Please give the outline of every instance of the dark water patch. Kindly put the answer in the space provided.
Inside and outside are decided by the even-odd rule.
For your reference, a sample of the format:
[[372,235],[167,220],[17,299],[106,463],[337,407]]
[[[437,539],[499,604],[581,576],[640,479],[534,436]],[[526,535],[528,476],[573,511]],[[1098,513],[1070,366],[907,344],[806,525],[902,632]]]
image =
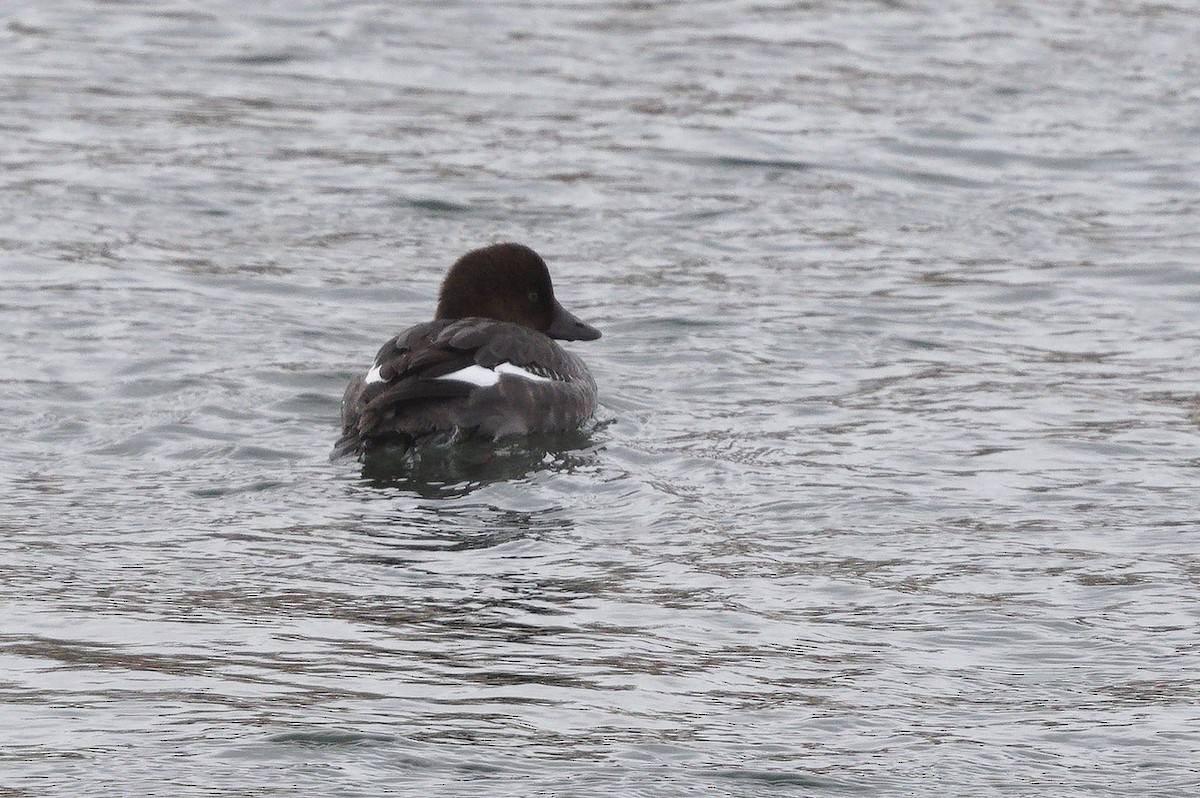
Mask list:
[[434,213],[443,213],[448,214],[469,212],[472,208],[468,205],[447,200],[437,199],[413,199],[406,201],[408,205],[413,208]]
[[744,156],[714,156],[710,161],[717,166],[731,168],[759,168],[804,171],[812,169],[813,165],[802,161],[785,159],[760,158]]
[[279,50],[277,51],[266,51],[226,57],[221,60],[228,63],[252,66],[271,66],[287,64],[299,61],[305,61],[311,59],[311,54],[301,50]]
[[337,730],[317,730],[308,732],[301,731],[278,734],[268,737],[266,743],[289,746],[341,747],[348,746],[368,746],[395,742],[397,738],[389,735]]
[[197,497],[204,499],[212,499],[237,494],[265,492],[287,487],[288,483],[280,481],[263,481],[247,485],[217,487],[196,489],[191,492]]
[[713,775],[722,781],[734,784],[756,785],[765,788],[783,789],[790,787],[796,787],[819,791],[819,794],[872,794],[871,785],[835,779],[802,772],[774,770],[730,769],[713,771]]

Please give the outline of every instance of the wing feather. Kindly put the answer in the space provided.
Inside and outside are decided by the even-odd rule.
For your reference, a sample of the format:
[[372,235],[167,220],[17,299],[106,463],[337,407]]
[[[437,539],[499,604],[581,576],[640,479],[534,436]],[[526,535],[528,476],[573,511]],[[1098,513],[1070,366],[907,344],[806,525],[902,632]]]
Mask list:
[[343,434],[334,451],[335,456],[362,452],[368,445],[397,438],[412,441],[433,433],[455,428],[454,421],[465,416],[455,416],[452,407],[458,401],[467,401],[479,387],[463,381],[438,378],[474,365],[490,369],[507,362],[535,373],[562,374],[570,372],[564,351],[542,333],[516,325],[478,317],[454,320],[439,320],[417,325],[385,343],[376,356],[372,369],[378,368],[378,377],[369,382],[360,376],[351,381],[343,401]]

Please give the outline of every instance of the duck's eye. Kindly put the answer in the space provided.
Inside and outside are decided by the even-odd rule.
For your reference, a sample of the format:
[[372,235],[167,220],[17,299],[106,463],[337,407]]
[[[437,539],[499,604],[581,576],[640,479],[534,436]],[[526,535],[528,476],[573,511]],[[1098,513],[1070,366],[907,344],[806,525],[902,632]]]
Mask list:
[[536,305],[539,299],[539,295],[537,291],[530,291],[528,295],[529,300]]

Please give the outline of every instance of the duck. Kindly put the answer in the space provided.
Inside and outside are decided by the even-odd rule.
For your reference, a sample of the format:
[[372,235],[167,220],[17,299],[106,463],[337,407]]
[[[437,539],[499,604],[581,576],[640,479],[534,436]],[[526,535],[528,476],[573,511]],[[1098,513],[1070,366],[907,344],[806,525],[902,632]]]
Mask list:
[[547,263],[533,249],[518,243],[498,243],[468,252],[452,265],[442,283],[434,318],[399,333],[382,345],[368,370],[350,379],[341,405],[342,433],[330,457],[363,456],[376,449],[410,449],[437,442],[450,444],[467,439],[491,439],[576,430],[595,414],[598,386],[581,358],[556,342],[599,340],[601,332],[569,312],[556,300]]

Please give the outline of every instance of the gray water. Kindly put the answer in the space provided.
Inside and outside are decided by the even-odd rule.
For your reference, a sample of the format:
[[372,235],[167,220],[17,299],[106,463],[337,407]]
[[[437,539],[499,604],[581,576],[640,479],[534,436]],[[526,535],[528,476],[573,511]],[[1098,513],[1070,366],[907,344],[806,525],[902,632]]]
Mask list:
[[[236,3],[7,2],[0,21],[0,795],[979,796],[1191,796],[1200,787],[1200,13],[1194,2],[1018,2]],[[549,260],[561,301],[605,335],[576,345],[602,387],[598,423],[574,440],[470,453],[470,467],[377,473],[351,461],[329,462],[343,386],[396,330],[430,317],[443,271],[465,250],[502,239],[529,243]]]

